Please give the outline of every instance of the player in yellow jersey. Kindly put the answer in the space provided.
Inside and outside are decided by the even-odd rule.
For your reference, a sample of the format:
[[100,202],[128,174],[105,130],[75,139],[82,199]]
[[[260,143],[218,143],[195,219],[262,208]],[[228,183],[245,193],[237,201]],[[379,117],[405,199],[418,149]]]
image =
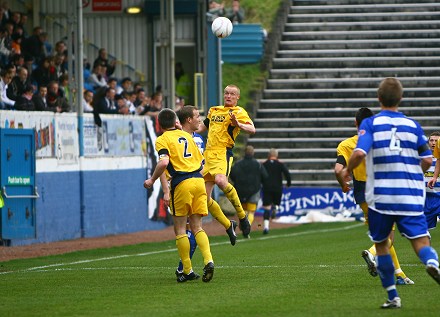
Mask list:
[[[204,153],[205,161],[205,165],[203,171],[208,199],[208,208],[215,218],[227,229],[230,225],[230,221],[222,219],[221,215],[222,211],[218,210],[213,213],[210,206],[214,200],[211,197],[214,184],[218,186],[233,205],[240,221],[240,227],[245,238],[249,236],[251,227],[246,214],[240,202],[236,189],[228,181],[228,176],[231,169],[233,158],[232,150],[235,144],[235,140],[241,130],[250,134],[254,134],[256,130],[252,121],[246,111],[241,107],[237,105],[240,97],[240,91],[238,87],[234,85],[228,85],[224,90],[224,105],[211,107],[206,118],[201,126],[200,133],[208,130],[207,145]],[[217,216],[221,217],[218,220]]]
[[[341,173],[348,161],[357,143],[358,135],[356,135],[343,141],[337,146],[337,160],[334,168],[336,177],[344,193],[350,190],[349,186],[343,179]],[[353,170],[353,192],[356,203],[360,206],[363,211],[365,219],[365,223],[368,224],[368,206],[365,197],[365,186],[367,178],[365,160],[358,167]],[[394,232],[393,230],[389,238],[390,248],[390,252],[395,268],[396,284],[400,285],[415,284],[412,280],[408,278],[402,270],[393,245],[394,237]],[[377,272],[375,259],[376,251],[374,243],[368,250],[363,250],[361,254],[367,264],[370,275],[377,276]],[[355,119],[356,128],[358,129],[363,119],[367,118],[373,115],[372,111],[368,108],[361,108],[356,112]]]
[[202,281],[208,282],[213,278],[214,266],[208,236],[202,228],[202,217],[208,215],[207,204],[207,197],[203,178],[201,174],[203,158],[192,136],[186,132],[176,128],[177,117],[174,111],[170,109],[162,109],[158,116],[159,125],[165,132],[157,138],[155,147],[160,159],[151,177],[144,181],[144,188],[151,188],[156,180],[160,177],[162,182],[165,169],[171,178],[169,206],[173,216],[174,228],[178,253],[183,264],[183,274],[177,277],[177,282],[183,282],[200,278],[193,270],[190,255],[190,243],[186,231],[187,218],[190,218],[190,226],[203,257],[204,265]]

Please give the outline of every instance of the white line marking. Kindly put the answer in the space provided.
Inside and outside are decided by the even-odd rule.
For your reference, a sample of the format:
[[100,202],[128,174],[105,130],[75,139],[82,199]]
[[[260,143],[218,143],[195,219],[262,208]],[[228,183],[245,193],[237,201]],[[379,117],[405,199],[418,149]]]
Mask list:
[[[141,253],[131,255],[129,254],[108,257],[93,259],[77,261],[66,263],[57,263],[43,266],[33,267],[16,271],[12,271],[0,272],[0,275],[15,273],[20,273],[34,271],[43,271],[46,269],[59,267],[64,266],[80,264],[90,263],[94,262],[112,260],[132,257],[153,255],[163,253],[175,252],[178,250],[175,248],[171,249]],[[258,240],[262,240],[280,238],[290,237],[303,235],[320,233],[333,232],[353,229],[365,225],[357,223],[351,225],[340,228],[326,229],[322,229],[299,232],[284,234],[266,236],[257,238],[238,240],[239,243]],[[212,243],[209,245],[214,246],[228,244],[230,242],[220,242],[216,243]]]

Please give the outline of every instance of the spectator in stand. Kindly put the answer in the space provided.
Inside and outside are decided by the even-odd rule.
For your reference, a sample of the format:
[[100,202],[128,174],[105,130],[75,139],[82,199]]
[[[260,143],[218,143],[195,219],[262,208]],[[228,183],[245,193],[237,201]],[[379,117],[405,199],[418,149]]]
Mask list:
[[34,60],[32,56],[27,56],[23,55],[24,57],[24,62],[23,67],[25,67],[28,71],[28,75],[31,82],[36,86],[38,85],[33,77],[33,72],[36,67],[34,64]]
[[11,47],[15,54],[20,54],[22,53],[21,49],[21,45],[23,37],[18,33],[13,33],[11,39],[12,37],[12,42]]
[[127,105],[126,101],[123,97],[122,95],[115,95],[115,99],[118,109],[118,113],[126,115],[126,114],[130,114],[129,110],[130,110],[128,105]]
[[17,69],[24,66],[24,56],[21,54],[14,54],[11,59],[10,62],[10,64],[14,65]]
[[37,68],[32,72],[33,80],[37,83],[38,87],[41,85],[48,86],[49,82],[53,81],[57,81],[58,79],[55,66],[54,67],[53,57],[45,57]]
[[67,47],[64,41],[58,41],[57,43],[56,41],[55,47],[54,56],[67,56]]
[[117,90],[117,79],[114,77],[110,77],[107,82],[107,86],[112,88],[115,89],[115,93]]
[[14,53],[12,49],[13,48],[8,48],[7,38],[8,34],[5,28],[1,26],[0,31],[0,68],[4,68],[5,66],[9,64],[9,60],[10,56]]
[[14,11],[10,17],[11,18],[7,21],[10,23],[11,23],[14,29],[19,25],[21,18],[21,13],[17,11]]
[[133,102],[135,107],[137,108],[142,105],[143,107],[144,105],[145,107],[144,100],[146,96],[145,90],[142,88],[140,88],[135,91],[136,98],[134,102]]
[[53,55],[52,54],[52,52],[53,48],[51,43],[49,42],[48,37],[48,33],[46,32],[42,32],[40,36],[40,38],[43,43],[43,47],[44,55],[45,57]]
[[133,84],[133,90],[136,94],[137,93],[139,89],[144,89],[142,84],[138,82],[137,82]]
[[210,22],[211,21],[212,21],[216,18],[222,16],[224,16],[224,2],[220,3],[219,3],[216,1],[210,0],[209,3],[209,8],[207,16],[208,16]]
[[118,85],[116,89],[116,93],[118,94],[122,94],[122,92],[127,91],[132,91],[132,82],[131,78],[127,77],[126,77],[121,80],[121,84],[120,86]]
[[92,104],[93,98],[93,92],[89,90],[85,90],[83,94],[82,107],[83,105],[83,112],[88,113],[92,113],[94,109]]
[[6,92],[8,87],[8,85],[11,81],[14,75],[13,71],[9,69],[6,69],[1,71],[0,76],[0,109],[4,109],[8,110],[13,109],[15,102],[14,100],[10,100],[7,96]]
[[179,62],[175,64],[175,88],[176,94],[188,101],[190,100],[190,98],[192,87],[192,82],[189,75],[185,73],[182,63]]
[[104,70],[103,65],[99,63],[95,65],[91,74],[88,78],[88,83],[92,86],[95,91],[102,87],[107,87],[107,82],[105,78]]
[[245,149],[245,157],[233,165],[229,176],[233,183],[241,202],[242,206],[246,213],[250,224],[252,225],[257,207],[260,197],[262,186],[262,182],[268,178],[269,176],[264,166],[257,161],[254,157],[254,146],[248,145]]
[[123,91],[122,94],[120,94],[125,100],[126,104],[129,109],[129,113],[132,114],[137,114],[136,111],[136,107],[135,107],[133,102],[135,99],[135,94],[131,91]]
[[28,85],[31,85],[31,83],[28,76],[28,72],[26,68],[24,67],[19,67],[17,71],[17,75],[13,78],[7,89],[7,95],[9,99],[16,101],[25,93],[25,89],[26,89]]
[[59,79],[59,83],[60,95],[66,99],[70,104],[72,104],[74,97],[71,90],[69,86],[69,79],[68,74],[63,74]]
[[94,109],[100,114],[115,114],[119,113],[118,105],[116,103],[115,98],[116,92],[115,94],[115,89],[108,87],[105,92],[105,96],[99,99],[98,99],[96,103],[94,103]]
[[59,87],[59,85],[57,81],[51,81],[48,85],[48,91],[46,99],[47,101],[48,108],[55,109],[57,113],[58,112],[70,112],[71,108],[70,104],[67,102],[66,98],[63,97]]
[[163,97],[162,93],[156,93],[151,97],[151,101],[150,106],[146,113],[145,114],[150,116],[157,117],[158,113],[163,109]]
[[47,86],[43,85],[42,84],[39,88],[37,93],[33,95],[32,99],[34,103],[36,112],[37,111],[48,111],[57,112],[56,109],[52,109],[48,107],[47,101],[46,96],[47,98]]
[[21,47],[25,55],[29,55],[33,57],[35,61],[35,63],[39,64],[44,58],[45,57],[44,44],[42,35],[43,31],[41,27],[38,26],[33,28],[33,34],[24,40]]
[[[150,96],[145,96],[143,99],[141,104],[137,106],[135,103],[136,114],[141,115],[145,115],[149,110],[151,106],[152,100]],[[136,102],[136,97],[135,100]]]
[[244,9],[240,7],[240,1],[238,0],[233,0],[231,8],[227,8],[225,12],[225,16],[229,19],[230,19],[233,24],[237,24],[242,23],[244,22],[245,14]]
[[24,89],[24,91],[22,95],[18,97],[15,103],[15,108],[16,110],[29,111],[33,111],[35,110],[35,106],[32,98],[33,96],[34,87],[32,85],[28,84]]
[[0,7],[0,28],[4,26],[8,19],[6,16],[7,15],[4,8],[1,5]]
[[105,48],[101,48],[99,51],[98,56],[95,60],[94,62],[94,66],[99,64],[104,66],[106,67],[106,71],[105,76],[109,77],[113,74],[115,70],[116,60],[109,61],[107,52]]
[[175,110],[176,112],[181,109],[185,106],[185,99],[177,95],[175,97]]
[[23,31],[23,35],[22,33],[23,38],[29,37],[26,31],[26,27],[28,19],[28,15],[25,13],[21,13],[20,21],[19,22],[18,27],[21,27]]
[[11,22],[7,22],[5,25],[5,28],[7,33],[5,41],[5,45],[8,49],[13,51],[14,54],[16,52],[12,50],[12,35],[14,32],[14,26]]
[[66,63],[67,56],[63,55],[57,55],[53,57],[54,62],[54,66],[56,70],[57,77],[59,78],[64,75],[66,75],[68,74],[67,67],[67,61]]

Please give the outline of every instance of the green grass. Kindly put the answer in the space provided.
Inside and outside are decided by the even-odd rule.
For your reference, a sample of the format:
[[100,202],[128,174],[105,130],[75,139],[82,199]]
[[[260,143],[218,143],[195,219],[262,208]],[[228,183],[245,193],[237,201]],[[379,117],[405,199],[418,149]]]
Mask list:
[[[236,246],[231,247],[226,236],[211,237],[211,247],[216,266],[214,278],[210,283],[204,283],[200,280],[179,284],[175,280],[174,272],[178,257],[174,241],[78,252],[62,255],[5,262],[0,262],[0,316],[6,316],[189,316],[342,316],[387,316],[392,314],[402,316],[438,316],[440,288],[427,274],[405,239],[396,236],[396,247],[403,269],[416,284],[411,286],[398,286],[403,308],[396,312],[383,311],[378,308],[387,298],[378,278],[370,277],[359,251],[369,246],[366,228],[358,223],[305,224],[298,227],[274,230],[267,236],[261,236],[260,232],[253,234],[250,240],[239,240]],[[196,272],[202,273],[202,260],[198,250],[193,259],[193,265]],[[432,235],[434,247],[440,250],[439,235],[435,229]]]

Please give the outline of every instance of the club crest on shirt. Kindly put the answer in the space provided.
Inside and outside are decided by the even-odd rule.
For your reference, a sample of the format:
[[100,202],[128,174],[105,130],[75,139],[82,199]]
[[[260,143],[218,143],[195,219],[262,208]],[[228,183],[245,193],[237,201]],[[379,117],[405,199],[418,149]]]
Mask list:
[[358,135],[361,136],[365,134],[366,132],[366,131],[362,129],[363,130],[359,130]]

